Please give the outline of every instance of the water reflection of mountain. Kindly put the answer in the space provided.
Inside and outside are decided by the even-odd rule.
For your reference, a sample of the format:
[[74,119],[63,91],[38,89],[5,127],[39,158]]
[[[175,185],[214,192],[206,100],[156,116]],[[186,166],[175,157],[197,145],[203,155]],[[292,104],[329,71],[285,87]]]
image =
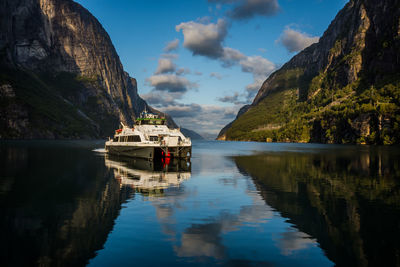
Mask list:
[[286,217],[302,231],[316,238],[330,259],[338,265],[343,266],[400,266],[400,227],[400,158],[398,152],[380,151],[342,151],[328,153],[274,153],[263,155],[245,156],[235,157],[234,160],[240,171],[251,176],[266,202]]
[[0,233],[1,237],[0,254],[0,266],[83,266],[95,255],[95,251],[101,249],[109,234],[123,202],[132,195],[129,188],[121,191],[119,183],[113,178],[113,174],[104,166],[104,162],[101,158],[95,157],[89,149],[83,149],[59,146],[50,146],[43,144],[37,146],[32,145],[10,146],[2,145],[0,149]]
[[142,159],[129,158],[125,157],[118,157],[110,155],[106,155],[105,160],[105,164],[108,168],[113,170],[115,179],[121,184],[121,187],[129,187],[142,194],[150,195],[152,196],[163,195],[165,189],[173,187],[179,187],[180,184],[191,177],[190,168],[191,170],[190,162],[179,160],[156,161],[150,161]]

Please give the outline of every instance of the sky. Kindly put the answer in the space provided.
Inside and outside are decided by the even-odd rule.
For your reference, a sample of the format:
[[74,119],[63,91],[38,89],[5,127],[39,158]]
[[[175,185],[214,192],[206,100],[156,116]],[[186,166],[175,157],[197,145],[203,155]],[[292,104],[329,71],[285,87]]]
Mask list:
[[100,22],[109,34],[126,71],[137,80],[139,95],[152,106],[171,115],[179,126],[193,130],[208,138],[215,138],[221,129],[235,118],[237,112],[243,105],[251,103],[262,83],[276,70],[305,47],[317,42],[341,8],[346,4],[347,0],[170,0],[75,0],[91,12]]

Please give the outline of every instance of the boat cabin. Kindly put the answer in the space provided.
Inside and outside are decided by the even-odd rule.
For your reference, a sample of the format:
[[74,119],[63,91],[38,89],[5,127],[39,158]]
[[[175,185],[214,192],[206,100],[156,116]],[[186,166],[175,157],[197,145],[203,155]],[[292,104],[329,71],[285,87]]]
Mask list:
[[145,112],[142,112],[140,117],[136,119],[135,125],[166,125],[166,118],[160,118],[158,115],[150,113],[147,113],[147,111],[143,111]]

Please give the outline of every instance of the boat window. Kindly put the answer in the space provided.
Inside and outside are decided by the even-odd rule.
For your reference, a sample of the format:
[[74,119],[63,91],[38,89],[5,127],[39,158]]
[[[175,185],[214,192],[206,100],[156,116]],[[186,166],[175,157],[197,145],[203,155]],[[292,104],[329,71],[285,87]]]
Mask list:
[[129,142],[128,138],[130,137],[127,136],[120,136],[119,138],[119,142]]
[[151,119],[142,119],[135,121],[136,125],[165,125],[165,119],[153,119],[149,118]]
[[158,136],[150,136],[149,139],[151,141],[158,141]]
[[118,142],[118,137],[114,137],[113,140],[113,142]]
[[136,135],[131,135],[127,137],[127,142],[141,142],[141,140],[140,136]]

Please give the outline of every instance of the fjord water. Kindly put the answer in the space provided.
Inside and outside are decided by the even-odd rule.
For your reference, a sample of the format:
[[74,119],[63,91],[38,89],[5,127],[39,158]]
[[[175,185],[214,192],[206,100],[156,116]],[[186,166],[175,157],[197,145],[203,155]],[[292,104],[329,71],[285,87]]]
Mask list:
[[400,153],[398,147],[380,147],[333,145],[200,141],[194,143],[191,163],[162,162],[157,164],[132,159],[109,157],[95,149],[103,146],[102,141],[38,142],[1,142],[0,147],[1,266],[37,265],[44,266],[79,266],[83,265],[98,266],[132,265],[145,266],[173,265],[284,266],[373,266],[378,265],[395,266],[400,264]]

